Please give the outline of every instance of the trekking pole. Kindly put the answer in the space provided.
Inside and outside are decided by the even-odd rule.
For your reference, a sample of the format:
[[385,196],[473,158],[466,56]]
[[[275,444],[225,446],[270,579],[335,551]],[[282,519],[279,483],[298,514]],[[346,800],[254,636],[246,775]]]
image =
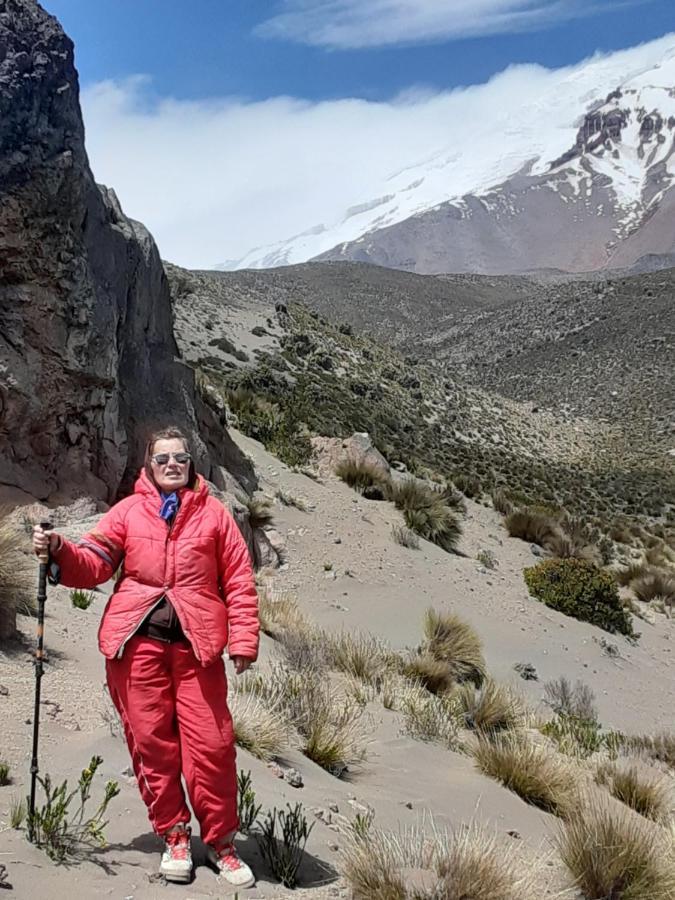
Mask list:
[[[38,613],[37,630],[37,645],[34,662],[35,668],[35,701],[33,721],[33,739],[31,765],[31,782],[28,824],[28,838],[32,843],[34,836],[34,820],[36,785],[38,770],[38,751],[41,684],[43,668],[44,619],[46,596],[47,574],[49,559],[49,549],[38,554],[39,564],[38,591],[37,596]],[[53,527],[50,521],[40,522],[40,527],[45,531],[50,531]]]

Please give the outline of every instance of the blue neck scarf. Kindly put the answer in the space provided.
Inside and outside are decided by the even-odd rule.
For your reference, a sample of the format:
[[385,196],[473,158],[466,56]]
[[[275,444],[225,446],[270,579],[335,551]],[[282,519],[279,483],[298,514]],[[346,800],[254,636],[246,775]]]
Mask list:
[[162,503],[159,512],[159,516],[164,519],[167,523],[171,521],[175,515],[179,506],[179,499],[176,492],[168,493],[161,492]]

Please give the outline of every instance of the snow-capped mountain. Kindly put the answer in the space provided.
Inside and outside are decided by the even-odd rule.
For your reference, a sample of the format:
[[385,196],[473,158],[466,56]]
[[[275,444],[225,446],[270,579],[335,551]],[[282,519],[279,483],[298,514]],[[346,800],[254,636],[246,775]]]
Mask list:
[[553,89],[513,114],[487,122],[469,121],[455,127],[450,149],[384,178],[374,198],[347,209],[340,222],[319,225],[272,247],[257,249],[227,268],[262,268],[305,261],[311,258],[360,260],[420,272],[512,272],[551,267],[572,271],[629,266],[646,254],[673,254],[675,246],[675,45],[646,45],[643,57],[632,57],[628,71],[620,54],[594,60],[557,80]]

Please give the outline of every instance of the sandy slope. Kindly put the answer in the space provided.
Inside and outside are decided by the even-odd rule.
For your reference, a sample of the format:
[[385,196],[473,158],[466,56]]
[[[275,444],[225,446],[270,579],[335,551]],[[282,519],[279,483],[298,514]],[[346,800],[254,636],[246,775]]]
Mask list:
[[[287,469],[254,442],[237,435],[238,443],[254,458],[265,491],[272,495],[278,487],[309,504],[306,512],[276,503],[276,521],[287,540],[288,565],[271,577],[274,589],[295,591],[305,612],[326,628],[373,631],[399,648],[418,642],[422,615],[427,605],[457,611],[474,625],[484,641],[488,667],[494,676],[520,686],[532,704],[540,702],[543,681],[563,675],[584,680],[595,690],[601,720],[605,725],[637,732],[670,726],[675,702],[672,651],[673,623],[660,616],[655,625],[638,622],[643,635],[638,648],[619,638],[608,638],[620,648],[620,658],[608,658],[599,643],[604,633],[548,610],[527,596],[521,569],[536,560],[527,545],[507,537],[495,512],[471,502],[461,547],[466,557],[451,556],[426,543],[416,552],[394,544],[389,530],[399,515],[391,505],[363,500],[333,477],[319,483]],[[10,797],[26,793],[32,725],[33,672],[27,653],[0,654],[0,682],[10,693],[0,695],[0,756],[10,762],[16,783],[0,790],[0,863],[6,865],[14,896],[26,900],[36,893],[49,898],[199,898],[227,896],[208,867],[198,866],[193,885],[167,887],[150,881],[158,862],[158,843],[152,835],[134,782],[127,775],[127,750],[107,725],[102,663],[95,646],[95,634],[104,596],[86,612],[71,608],[65,589],[51,590],[46,633],[51,656],[43,686],[41,769],[56,777],[76,777],[93,752],[103,756],[102,779],[119,778],[122,791],[110,808],[109,846],[73,867],[56,867],[18,833],[5,829]],[[373,806],[379,827],[390,828],[415,824],[431,813],[439,824],[457,827],[474,819],[491,824],[526,860],[540,862],[548,851],[556,822],[477,772],[469,758],[402,736],[398,716],[373,703],[368,712],[374,725],[368,761],[347,782],[335,779],[294,751],[287,761],[301,772],[305,786],[294,789],[260,762],[240,750],[239,765],[252,771],[254,786],[265,807],[301,800],[316,824],[309,843],[302,894],[318,898],[347,895],[335,871],[344,839],[339,829],[342,815],[352,820],[359,806]],[[242,839],[241,852],[257,867],[261,883],[241,897],[287,896],[263,870],[254,841]],[[518,660],[534,664],[541,681],[523,683],[511,668]],[[484,570],[474,559],[480,549],[491,549],[500,564],[495,571]],[[560,882],[557,867],[545,868],[544,883],[552,888]],[[262,665],[274,652],[273,641],[263,639]],[[31,637],[33,622],[25,618],[21,627]],[[313,814],[323,809],[323,822]]]

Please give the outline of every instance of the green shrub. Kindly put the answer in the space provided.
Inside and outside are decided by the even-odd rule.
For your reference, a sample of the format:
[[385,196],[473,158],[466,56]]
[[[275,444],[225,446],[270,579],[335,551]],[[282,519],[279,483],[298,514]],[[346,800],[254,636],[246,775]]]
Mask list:
[[82,610],[87,610],[91,605],[95,598],[95,591],[87,591],[79,589],[73,589],[70,594],[71,603],[73,607]]
[[535,566],[525,569],[524,576],[530,594],[548,606],[574,618],[591,623],[611,633],[619,632],[630,637],[635,637],[630,616],[622,605],[614,579],[611,575],[585,560],[571,558],[546,560]]
[[237,777],[239,829],[242,834],[250,834],[261,810],[261,805],[255,803],[256,794],[252,786],[251,775],[250,771],[246,772],[240,770]]
[[[273,873],[286,888],[293,889],[297,883],[297,874],[302,861],[305,846],[315,823],[308,825],[301,803],[297,803],[294,807],[287,803],[287,810],[278,810],[268,811],[265,821],[260,824],[260,832],[256,837],[263,857]],[[279,833],[276,832],[279,824]]]
[[[105,846],[104,830],[108,823],[103,819],[110,801],[120,793],[116,782],[108,781],[105,786],[103,798],[93,815],[85,817],[85,808],[90,797],[94,775],[103,761],[100,756],[94,756],[86,769],[82,771],[77,787],[69,792],[67,780],[54,789],[49,774],[37,779],[45,794],[46,802],[43,806],[36,805],[33,815],[28,814],[27,825],[30,840],[45,851],[52,860],[61,863],[82,848],[90,846]],[[79,802],[77,809],[71,811],[70,806],[76,796]]]

